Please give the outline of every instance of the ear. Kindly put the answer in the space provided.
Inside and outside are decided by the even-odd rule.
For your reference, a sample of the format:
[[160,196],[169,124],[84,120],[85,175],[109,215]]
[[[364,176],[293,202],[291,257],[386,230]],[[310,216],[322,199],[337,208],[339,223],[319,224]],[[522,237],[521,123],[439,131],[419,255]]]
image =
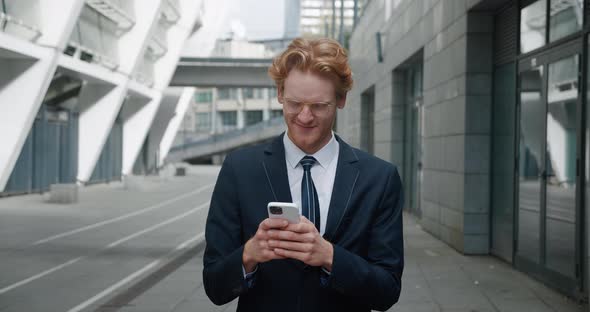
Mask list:
[[342,109],[343,109],[346,103],[346,99],[347,95],[345,93],[344,96],[342,98],[338,99],[336,104],[337,108]]

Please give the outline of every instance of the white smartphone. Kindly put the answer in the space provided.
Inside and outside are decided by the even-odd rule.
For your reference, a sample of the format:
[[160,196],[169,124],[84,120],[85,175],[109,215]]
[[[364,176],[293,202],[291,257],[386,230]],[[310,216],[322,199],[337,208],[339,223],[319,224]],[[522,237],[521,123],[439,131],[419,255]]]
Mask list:
[[298,206],[294,203],[280,202],[269,202],[267,206],[269,218],[280,218],[288,220],[288,223],[295,224],[300,222],[300,210]]

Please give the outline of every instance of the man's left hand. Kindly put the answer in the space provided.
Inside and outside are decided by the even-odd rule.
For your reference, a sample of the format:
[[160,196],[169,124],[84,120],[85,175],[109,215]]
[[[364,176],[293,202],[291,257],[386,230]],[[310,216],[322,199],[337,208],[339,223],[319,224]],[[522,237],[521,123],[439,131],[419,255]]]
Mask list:
[[327,271],[332,271],[333,249],[332,244],[324,239],[320,234],[313,223],[306,218],[302,216],[299,224],[290,224],[282,230],[268,230],[269,242],[268,240],[269,247],[274,248],[274,252],[278,255],[288,258],[299,260],[311,266],[319,266],[324,267]]

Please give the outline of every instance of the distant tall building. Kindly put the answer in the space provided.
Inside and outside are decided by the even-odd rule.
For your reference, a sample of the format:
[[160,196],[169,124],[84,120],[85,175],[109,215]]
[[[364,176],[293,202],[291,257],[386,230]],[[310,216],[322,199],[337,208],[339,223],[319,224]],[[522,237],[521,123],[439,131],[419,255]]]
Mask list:
[[345,41],[352,31],[354,25],[355,9],[359,12],[366,0],[300,0],[292,2],[300,2],[301,26],[301,35],[307,37],[328,37],[340,40]]
[[301,5],[301,0],[285,0],[285,21],[283,38],[288,39],[296,38],[300,36],[301,15],[300,11]]

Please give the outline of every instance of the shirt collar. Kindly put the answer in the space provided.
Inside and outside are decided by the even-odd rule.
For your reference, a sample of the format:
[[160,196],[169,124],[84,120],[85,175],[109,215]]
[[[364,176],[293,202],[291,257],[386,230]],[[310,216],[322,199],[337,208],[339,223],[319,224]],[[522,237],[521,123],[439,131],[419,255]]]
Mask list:
[[[314,154],[308,155],[314,157],[318,163],[322,168],[327,168],[334,158],[338,151],[338,143],[335,138],[333,132],[332,132],[330,141]],[[288,136],[286,132],[283,137],[283,141],[285,150],[286,159],[289,165],[294,169],[299,165],[299,161],[307,154],[294,144]]]

